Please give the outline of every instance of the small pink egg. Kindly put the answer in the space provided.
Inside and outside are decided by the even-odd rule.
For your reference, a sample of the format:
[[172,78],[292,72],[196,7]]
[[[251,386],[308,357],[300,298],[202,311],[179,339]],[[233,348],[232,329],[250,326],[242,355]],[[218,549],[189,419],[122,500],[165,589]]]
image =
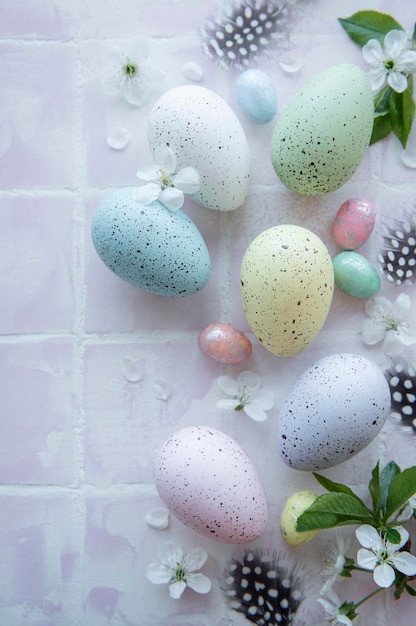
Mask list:
[[344,250],[355,250],[361,247],[367,241],[371,234],[374,227],[376,215],[375,208],[368,200],[362,199],[349,199],[341,205],[335,218],[333,226],[333,233],[336,243]]
[[228,364],[235,364],[240,362],[247,358],[251,354],[252,346],[250,341],[245,334],[238,330],[228,323],[213,323],[204,328],[199,335],[198,339],[198,343],[201,350],[206,356],[217,362]]

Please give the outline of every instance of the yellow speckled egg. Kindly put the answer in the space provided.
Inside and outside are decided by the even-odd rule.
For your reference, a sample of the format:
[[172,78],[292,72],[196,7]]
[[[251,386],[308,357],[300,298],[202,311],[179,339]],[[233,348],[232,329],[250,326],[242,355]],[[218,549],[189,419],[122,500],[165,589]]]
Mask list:
[[243,258],[240,271],[240,292],[244,311],[252,331],[266,349],[279,356],[292,356],[306,348],[315,338],[324,324],[331,305],[334,288],[334,274],[332,260],[324,243],[313,233],[307,229],[294,225],[280,225],[261,232],[250,244]]
[[307,490],[294,492],[287,500],[282,511],[280,522],[280,528],[282,536],[286,543],[290,545],[301,545],[308,542],[317,534],[316,530],[312,531],[298,532],[296,528],[297,521],[300,516],[317,498],[316,494]]
[[277,174],[287,188],[304,195],[319,195],[334,191],[345,183],[358,168],[369,145],[373,126],[374,110],[372,90],[366,74],[358,66],[351,64],[337,64],[313,77],[293,98],[282,112],[276,124],[272,138],[272,163]]

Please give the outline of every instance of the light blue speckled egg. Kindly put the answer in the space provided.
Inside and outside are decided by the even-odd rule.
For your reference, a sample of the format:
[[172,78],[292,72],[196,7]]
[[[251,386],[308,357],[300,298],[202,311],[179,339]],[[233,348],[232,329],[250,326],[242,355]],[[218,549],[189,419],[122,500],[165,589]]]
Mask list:
[[113,192],[100,203],[93,217],[91,233],[94,246],[101,259],[118,277],[135,286],[155,294],[182,297],[194,294],[202,289],[207,282],[210,274],[210,260],[208,250],[200,232],[188,216],[181,210],[171,211],[157,200],[145,206],[133,199],[134,187],[128,187]]
[[277,102],[276,94],[273,82],[267,74],[261,70],[257,69],[253,69],[243,72],[238,78],[235,86],[237,101],[243,113],[253,122],[259,124],[266,124],[272,120],[276,112]]

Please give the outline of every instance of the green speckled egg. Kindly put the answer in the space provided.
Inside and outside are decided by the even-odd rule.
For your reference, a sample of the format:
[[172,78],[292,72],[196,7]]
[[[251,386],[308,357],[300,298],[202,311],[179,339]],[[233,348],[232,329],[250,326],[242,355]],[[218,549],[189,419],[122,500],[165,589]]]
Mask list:
[[367,76],[358,66],[351,64],[337,64],[320,73],[310,80],[293,98],[280,115],[275,127],[272,138],[272,161],[274,169],[281,180],[289,189],[303,195],[319,195],[334,191],[345,183],[354,173],[360,164],[369,145],[373,124],[374,110],[372,90]]
[[325,245],[314,233],[302,227],[293,225],[280,225],[264,231],[255,238],[245,252],[240,271],[240,290],[243,308],[252,331],[266,349],[279,356],[291,356],[300,352],[310,344],[323,326],[331,305],[334,286],[334,278],[332,260]]
[[369,298],[377,294],[380,289],[381,284],[381,280],[376,268],[362,255],[353,251],[345,251],[334,257],[333,261],[335,284],[349,295],[360,298]]

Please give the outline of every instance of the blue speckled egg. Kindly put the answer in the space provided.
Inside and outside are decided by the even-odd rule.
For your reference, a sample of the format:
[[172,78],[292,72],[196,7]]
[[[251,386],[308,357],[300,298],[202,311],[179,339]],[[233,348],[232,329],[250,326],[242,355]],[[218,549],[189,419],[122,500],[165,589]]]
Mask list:
[[243,113],[253,122],[259,124],[266,124],[272,120],[276,112],[277,103],[276,94],[273,82],[267,74],[261,70],[257,69],[253,69],[243,72],[238,78],[235,86],[237,101]]
[[188,216],[181,210],[172,212],[157,200],[145,206],[133,199],[134,187],[128,187],[113,192],[100,203],[93,217],[91,233],[94,246],[101,259],[118,277],[135,286],[155,294],[181,297],[194,294],[202,289],[207,282],[210,274],[210,259],[206,245],[198,229]]

